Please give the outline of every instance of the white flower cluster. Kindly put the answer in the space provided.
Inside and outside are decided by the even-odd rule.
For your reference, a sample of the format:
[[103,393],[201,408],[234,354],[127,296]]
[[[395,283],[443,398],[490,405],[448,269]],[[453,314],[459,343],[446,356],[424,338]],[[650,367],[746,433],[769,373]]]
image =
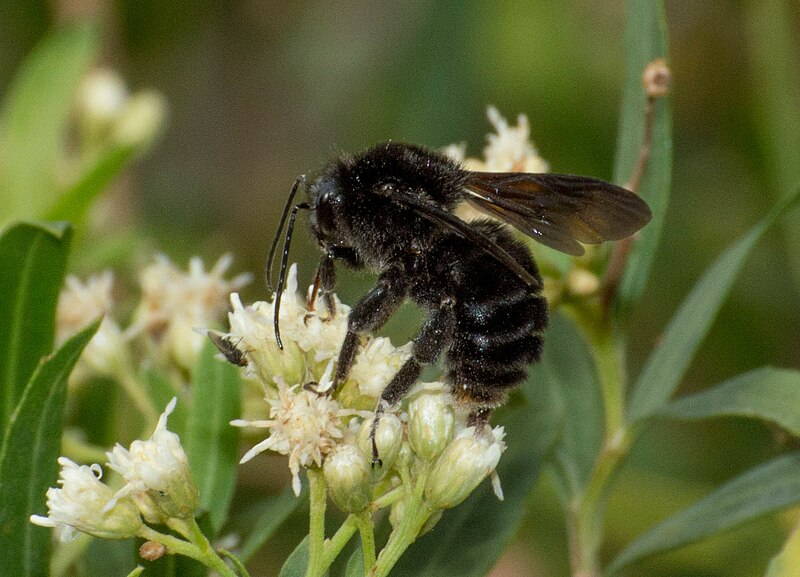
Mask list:
[[59,458],[60,469],[59,488],[50,488],[47,492],[48,517],[32,515],[30,521],[41,526],[61,528],[61,540],[70,540],[80,531],[104,539],[125,539],[138,535],[143,525],[142,516],[147,523],[162,524],[171,519],[186,519],[193,515],[198,505],[198,493],[189,471],[187,458],[177,435],[167,430],[167,419],[177,403],[174,397],[160,417],[153,435],[146,441],[134,441],[128,450],[118,444],[108,455],[108,466],[121,474],[126,484],[116,492],[100,481],[102,470],[99,464],[78,465],[66,457]]
[[494,106],[488,106],[487,111],[487,116],[497,133],[488,135],[488,144],[484,149],[484,160],[465,156],[465,145],[451,145],[441,150],[445,155],[463,164],[466,170],[492,172],[520,172],[541,173],[549,171],[548,163],[541,157],[530,139],[530,128],[528,118],[523,113],[518,116],[516,126],[510,126],[507,121]]
[[368,336],[362,343],[347,381],[331,392],[331,376],[346,332],[349,309],[334,297],[336,311],[310,310],[297,290],[297,268],[292,265],[280,309],[280,327],[284,350],[277,348],[274,331],[274,302],[258,302],[245,307],[236,294],[231,295],[230,332],[222,338],[240,351],[246,360],[245,375],[258,381],[264,390],[266,419],[236,420],[232,425],[267,429],[267,437],[253,446],[241,460],[246,462],[267,449],[288,456],[294,492],[300,494],[300,470],[307,468],[322,469],[331,499],[344,511],[358,513],[390,492],[396,496],[383,506],[393,506],[393,520],[400,519],[404,492],[413,492],[409,480],[422,469],[428,471],[424,498],[431,511],[457,506],[486,477],[492,475],[504,448],[502,428],[475,430],[454,407],[447,388],[440,383],[420,384],[410,398],[382,416],[374,433],[381,466],[373,466],[371,431],[378,396],[410,355],[412,342],[397,348],[385,337]]
[[203,342],[203,337],[193,332],[193,327],[213,325],[221,318],[227,307],[227,296],[250,281],[250,274],[241,274],[227,281],[224,277],[232,261],[230,255],[222,256],[207,273],[200,257],[193,257],[186,272],[179,269],[165,256],[157,255],[154,262],[142,271],[140,278],[142,296],[130,326],[123,330],[112,317],[114,302],[112,294],[114,279],[110,270],[91,277],[84,282],[74,276],[67,277],[57,308],[57,341],[59,345],[69,337],[100,316],[104,315],[100,328],[86,348],[71,378],[71,383],[80,382],[90,375],[113,376],[132,372],[129,342],[136,337],[149,337],[156,347],[156,355],[174,362],[187,369],[193,367]]
[[82,132],[84,143],[89,150],[111,143],[121,145],[134,145],[150,143],[156,138],[164,124],[166,115],[166,104],[162,95],[152,90],[142,90],[132,94],[128,90],[122,77],[115,71],[108,69],[96,69],[89,72],[82,81],[76,96],[76,111]]

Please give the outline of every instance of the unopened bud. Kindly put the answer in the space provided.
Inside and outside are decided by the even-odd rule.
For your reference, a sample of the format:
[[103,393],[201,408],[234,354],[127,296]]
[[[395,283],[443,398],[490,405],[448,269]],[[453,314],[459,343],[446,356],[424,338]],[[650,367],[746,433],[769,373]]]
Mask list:
[[391,507],[389,516],[389,520],[392,527],[396,529],[401,525],[403,518],[405,510],[405,500],[401,499],[394,503]]
[[160,558],[165,554],[167,550],[166,546],[161,543],[153,541],[146,541],[139,547],[139,554],[141,558],[150,561],[154,561]]
[[165,124],[167,106],[164,97],[156,91],[147,90],[138,92],[131,96],[120,114],[113,131],[113,139],[120,144],[127,145],[149,145],[159,136]]
[[414,452],[423,460],[433,460],[443,451],[452,437],[454,424],[454,413],[444,394],[439,392],[423,391],[410,401],[408,407],[409,418],[408,435],[409,441]]
[[502,427],[498,427],[491,431],[483,431],[476,435],[475,427],[469,427],[460,431],[436,461],[425,488],[425,496],[429,506],[433,509],[447,509],[460,504],[495,468],[505,447],[503,440],[504,432]]
[[647,96],[651,98],[663,97],[668,93],[671,82],[671,72],[664,58],[659,58],[649,63],[645,69],[642,80]]
[[580,296],[590,296],[596,294],[600,287],[600,281],[597,275],[588,270],[581,268],[573,268],[569,273],[567,283],[570,291],[573,295]]
[[371,501],[370,466],[366,455],[353,445],[343,444],[333,449],[326,457],[323,467],[323,472],[332,500],[343,512],[356,513],[363,511]]
[[[382,472],[391,469],[400,450],[403,438],[403,427],[401,421],[396,415],[389,413],[381,416],[375,434],[375,443],[381,463],[380,470],[376,466],[376,471]],[[372,455],[372,441],[369,435],[375,418],[370,418],[363,421],[357,436],[358,446],[365,455]]]

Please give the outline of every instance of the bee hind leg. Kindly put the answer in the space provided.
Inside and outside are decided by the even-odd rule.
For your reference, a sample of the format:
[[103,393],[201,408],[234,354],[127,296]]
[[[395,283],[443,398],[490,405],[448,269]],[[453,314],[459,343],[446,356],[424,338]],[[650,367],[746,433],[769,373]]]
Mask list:
[[479,432],[487,426],[492,413],[492,409],[488,407],[481,407],[473,410],[469,415],[467,419],[467,426],[474,426],[476,431]]
[[375,416],[370,429],[370,436],[372,448],[372,464],[380,466],[380,460],[375,439],[375,435],[380,417],[387,408],[403,399],[411,389],[419,377],[423,366],[435,362],[439,355],[450,341],[456,320],[453,310],[454,301],[447,297],[442,302],[439,308],[426,320],[415,339],[411,356],[403,365],[383,390],[375,412]]

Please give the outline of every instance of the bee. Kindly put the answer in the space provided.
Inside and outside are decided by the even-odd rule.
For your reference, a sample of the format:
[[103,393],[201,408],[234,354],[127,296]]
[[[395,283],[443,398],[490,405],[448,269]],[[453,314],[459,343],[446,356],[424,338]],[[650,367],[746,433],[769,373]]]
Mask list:
[[[354,269],[368,269],[378,274],[376,285],[352,307],[331,390],[345,381],[356,357],[360,335],[380,329],[407,298],[415,301],[428,315],[413,343],[411,356],[382,391],[373,423],[373,434],[381,413],[405,397],[425,367],[444,355],[445,380],[456,401],[468,407],[469,423],[481,427],[488,421],[491,411],[505,401],[509,392],[526,379],[529,366],[541,356],[548,313],[540,273],[527,247],[502,223],[507,223],[546,246],[575,256],[585,253],[580,243],[593,244],[628,237],[650,221],[651,213],[646,203],[634,193],[596,178],[562,174],[498,173],[466,171],[456,162],[440,154],[415,145],[390,142],[369,149],[355,156],[343,156],[333,161],[307,187],[305,176],[298,178],[289,194],[266,267],[268,282],[281,235],[288,216],[275,303],[275,336],[281,347],[278,316],[295,219],[299,210],[308,210],[311,230],[322,252],[308,306],[312,310],[318,293],[326,302],[329,316],[334,314],[335,263],[339,261]],[[466,222],[453,213],[462,201],[489,217]],[[291,206],[300,186],[307,188],[307,201]],[[373,463],[379,461],[373,438]]]

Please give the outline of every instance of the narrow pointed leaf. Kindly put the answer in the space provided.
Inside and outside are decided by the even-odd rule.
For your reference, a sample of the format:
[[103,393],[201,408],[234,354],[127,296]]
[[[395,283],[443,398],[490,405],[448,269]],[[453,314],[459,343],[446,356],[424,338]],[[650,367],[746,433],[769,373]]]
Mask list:
[[54,318],[60,288],[63,282],[66,262],[71,236],[71,229],[67,223],[44,224],[20,223],[7,228],[0,237],[0,332],[0,425],[0,434],[4,430],[11,413],[19,401],[24,387],[42,357],[52,351],[54,335]]
[[758,418],[779,425],[795,436],[800,436],[800,372],[793,370],[766,367],[743,374],[703,391],[680,398],[668,404],[658,411],[658,416],[689,420],[695,420],[720,416],[740,416]]
[[47,575],[50,552],[51,531],[31,524],[28,517],[33,514],[46,515],[45,496],[47,488],[56,484],[57,472],[57,459],[59,455],[68,377],[84,348],[99,327],[99,320],[65,342],[62,347],[38,366],[25,389],[22,397],[9,422],[6,437],[0,451],[0,576],[43,577]]
[[169,430],[178,434],[181,438],[185,439],[187,422],[189,413],[188,404],[185,398],[168,379],[167,377],[151,368],[146,368],[142,373],[141,381],[145,384],[150,402],[157,413],[161,413],[172,398],[177,396],[178,400],[174,411],[169,418]]
[[42,212],[52,201],[58,190],[57,174],[69,112],[80,80],[95,56],[98,43],[98,30],[94,25],[80,24],[62,28],[45,38],[25,61],[6,96],[0,116],[1,140],[3,152],[0,162],[0,216],[22,218],[41,218]]
[[261,512],[250,530],[246,539],[240,549],[239,556],[242,560],[246,561],[268,541],[285,521],[299,508],[306,505],[308,500],[308,489],[306,485],[299,496],[295,495],[291,487],[287,487],[283,492],[278,495],[267,497],[260,506]]
[[800,191],[799,187],[742,237],[731,245],[706,271],[684,301],[670,322],[658,346],[648,360],[633,390],[629,414],[631,421],[641,420],[649,416],[670,398],[681,381],[696,352],[711,326],[736,277],[741,270],[748,255],[766,230],[771,226],[797,201]]
[[[567,494],[577,494],[584,486],[591,472],[603,440],[603,402],[595,365],[583,336],[571,321],[561,315],[554,315],[548,329],[543,357],[534,370],[533,377],[536,382],[547,381],[558,399],[562,421],[560,435],[555,445],[560,472],[565,476],[567,484],[564,488]],[[541,397],[532,402],[542,402]]]
[[351,555],[348,561],[345,572],[345,577],[364,577],[365,573],[364,560],[364,554],[360,545],[358,546]]
[[607,573],[611,574],[645,557],[677,548],[734,527],[762,515],[800,502],[800,453],[794,453],[773,460],[748,471],[717,489],[702,500],[653,527],[624,550],[610,565]]
[[[800,179],[800,54],[798,50],[797,29],[793,24],[791,0],[763,0],[746,4],[747,24],[744,29],[748,36],[746,45],[750,56],[748,64],[749,95],[753,104],[747,108],[752,115],[751,121],[760,142],[762,153],[764,167],[761,171],[776,196]],[[785,255],[792,273],[796,291],[800,289],[800,212],[787,217],[782,223],[786,248]]]
[[200,508],[208,511],[214,532],[218,532],[225,521],[235,485],[238,460],[238,448],[239,434],[238,429],[230,425],[230,421],[240,417],[240,394],[241,382],[238,368],[217,358],[217,350],[209,340],[203,347],[193,380],[192,403],[186,429],[185,444],[193,476],[200,493]]
[[298,545],[289,556],[283,566],[278,577],[305,577],[309,559],[309,536],[307,535]]
[[[620,185],[626,184],[632,176],[644,136],[646,96],[642,82],[642,75],[647,65],[654,60],[668,57],[667,28],[663,2],[659,0],[628,0],[626,10],[626,23],[624,35],[625,61],[625,80],[622,100],[614,179]],[[649,159],[638,192],[648,202],[654,217],[640,233],[629,256],[626,269],[621,281],[617,296],[623,311],[638,299],[645,287],[661,235],[670,192],[672,155],[671,117],[669,107],[669,96],[655,100],[652,140]]]
[[44,217],[49,220],[67,220],[77,224],[81,221],[92,203],[111,182],[125,168],[135,155],[137,148],[129,145],[117,146],[103,152],[91,166],[87,167],[76,182],[58,195],[46,209]]

